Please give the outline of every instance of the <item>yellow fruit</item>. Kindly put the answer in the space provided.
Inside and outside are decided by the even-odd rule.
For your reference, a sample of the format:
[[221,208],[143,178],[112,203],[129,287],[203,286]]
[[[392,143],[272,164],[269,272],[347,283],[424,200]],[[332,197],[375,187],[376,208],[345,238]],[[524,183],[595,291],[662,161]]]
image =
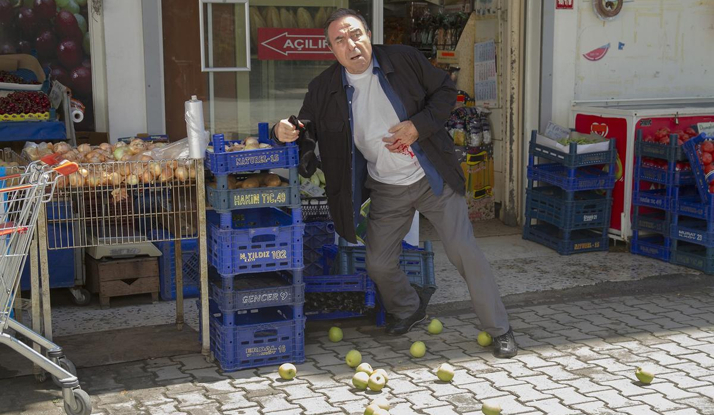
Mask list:
[[314,28],[315,26],[313,19],[309,12],[305,8],[301,7],[297,9],[297,24],[299,28]]
[[280,11],[280,18],[281,26],[279,27],[286,28],[294,28],[294,22],[290,12],[285,8],[281,8]]
[[426,347],[424,343],[420,341],[418,341],[413,343],[413,344],[410,348],[410,352],[412,356],[416,358],[420,358],[424,356],[426,352]]
[[280,13],[276,7],[272,6],[267,9],[267,19],[265,20],[267,27],[274,28],[280,28],[282,25],[280,17]]
[[492,338],[490,334],[484,331],[483,331],[478,334],[477,340],[478,344],[484,347],[490,346],[492,342]]
[[320,7],[314,19],[314,26],[317,28],[323,28],[324,24],[327,19],[328,15],[327,17],[324,7]]
[[266,27],[266,23],[260,13],[256,7],[250,7],[250,14],[251,36],[251,41],[254,47],[257,47],[258,41],[258,36],[257,32],[259,28]]

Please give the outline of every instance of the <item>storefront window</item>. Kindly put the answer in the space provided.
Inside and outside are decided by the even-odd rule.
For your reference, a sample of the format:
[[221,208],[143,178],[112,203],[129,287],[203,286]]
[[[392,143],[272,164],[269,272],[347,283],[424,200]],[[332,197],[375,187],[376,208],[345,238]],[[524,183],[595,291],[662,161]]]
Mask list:
[[[339,7],[347,7],[357,10],[372,24],[372,0],[349,1],[345,0],[250,0],[250,48],[251,70],[247,72],[213,72],[205,73],[210,100],[205,117],[212,133],[222,133],[231,138],[236,139],[256,134],[258,122],[274,123],[299,112],[309,82],[334,62],[333,54],[327,49],[324,39],[323,25],[329,15]],[[216,19],[224,19],[225,27],[231,27],[226,21],[232,19],[233,31],[225,35],[226,40],[232,42],[230,50],[220,57],[222,66],[239,61],[234,34],[240,32],[242,22],[233,11],[226,10],[222,16],[214,15]],[[212,50],[221,50],[220,46],[214,45]]]
[[74,126],[76,130],[94,131],[94,123],[92,97],[92,78],[90,54],[90,40],[88,30],[89,15],[86,0],[26,0],[18,1],[0,0],[0,54],[30,54],[36,57],[45,71],[50,72],[50,77],[71,88],[73,96],[85,106],[84,120]]

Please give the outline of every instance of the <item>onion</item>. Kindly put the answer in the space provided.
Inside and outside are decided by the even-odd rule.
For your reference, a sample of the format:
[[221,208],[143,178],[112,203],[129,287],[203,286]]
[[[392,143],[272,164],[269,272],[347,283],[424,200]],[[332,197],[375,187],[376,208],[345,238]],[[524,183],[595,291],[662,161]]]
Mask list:
[[116,143],[114,147],[115,147],[116,150],[116,148],[125,147],[127,146],[125,142],[121,141],[120,141]]
[[92,152],[91,146],[88,144],[80,144],[77,148],[77,150],[81,153],[85,154],[90,152],[91,150]]
[[137,139],[132,140],[129,145],[130,147],[134,147],[142,149],[144,149],[146,146],[145,142],[142,140],[137,138]]
[[188,177],[191,179],[195,179],[197,174],[196,169],[193,165],[192,165],[188,167]]
[[264,143],[260,143],[259,146],[260,149],[269,149],[273,147],[269,144]]
[[155,163],[149,163],[148,167],[148,171],[155,177],[161,176],[162,172],[161,164],[153,162]]
[[128,147],[118,147],[114,150],[113,155],[114,159],[118,161],[122,161],[125,155],[128,151]]
[[173,178],[174,174],[173,169],[169,166],[164,166],[158,179],[162,182],[170,181]]
[[145,162],[149,161],[153,161],[154,160],[153,157],[152,157],[148,155],[142,155],[139,157],[139,161]]
[[255,144],[256,146],[259,144],[258,139],[257,139],[254,137],[249,137],[245,139],[244,144],[247,146],[251,144]]
[[96,187],[101,185],[102,183],[102,179],[101,175],[97,174],[91,174],[87,177],[86,181],[88,186],[91,187]]
[[87,157],[86,160],[87,163],[98,164],[102,162],[99,156],[94,156],[92,157]]
[[128,176],[132,174],[132,165],[127,162],[118,163],[118,165],[116,170],[120,175],[124,176]]
[[139,184],[140,181],[139,176],[135,175],[136,174],[131,174],[126,177],[126,184],[129,185],[135,185]]
[[[85,182],[84,177],[82,174],[75,172],[69,176],[69,183],[71,187],[83,187]],[[85,169],[80,169],[80,173],[81,171],[82,170],[87,170]]]
[[54,149],[54,144],[51,142],[48,142],[43,144],[46,144],[46,149],[51,153],[55,152]]
[[54,146],[54,150],[56,153],[65,154],[72,150],[71,146],[65,142],[61,142]]
[[140,176],[143,183],[152,183],[154,179],[153,175],[147,170],[148,171],[144,171],[141,176]]
[[259,149],[259,144],[255,143],[249,143],[251,144],[246,144],[245,148],[243,149],[248,150],[255,150]]
[[107,143],[101,143],[99,146],[99,148],[107,152],[111,152],[113,150],[111,144]]
[[174,172],[176,179],[182,182],[185,182],[188,178],[188,173],[185,167],[180,167],[180,166],[176,168]]
[[56,187],[59,188],[64,188],[66,185],[68,181],[68,178],[65,176],[61,176],[57,179],[56,183]]
[[117,186],[121,184],[123,180],[122,176],[117,172],[113,172],[113,173],[107,175],[107,183],[114,186]]

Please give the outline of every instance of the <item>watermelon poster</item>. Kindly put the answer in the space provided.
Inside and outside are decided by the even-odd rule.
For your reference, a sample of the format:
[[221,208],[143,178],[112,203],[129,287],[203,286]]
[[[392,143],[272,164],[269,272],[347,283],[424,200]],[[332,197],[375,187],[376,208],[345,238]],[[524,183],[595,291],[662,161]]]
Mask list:
[[610,47],[610,43],[604,45],[589,52],[582,55],[588,60],[591,61],[598,61],[602,59],[607,53]]

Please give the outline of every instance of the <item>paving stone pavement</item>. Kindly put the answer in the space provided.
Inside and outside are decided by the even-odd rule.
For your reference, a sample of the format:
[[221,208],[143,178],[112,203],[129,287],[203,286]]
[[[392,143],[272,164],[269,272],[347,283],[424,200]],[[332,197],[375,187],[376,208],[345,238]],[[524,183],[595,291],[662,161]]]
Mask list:
[[[707,289],[697,293],[678,293],[597,299],[510,309],[511,323],[522,351],[512,360],[493,359],[490,350],[477,345],[478,319],[472,314],[439,317],[446,327],[441,335],[430,336],[423,326],[402,337],[387,337],[376,327],[346,328],[342,343],[329,343],[325,332],[308,332],[306,339],[306,363],[298,365],[298,377],[291,381],[280,380],[275,366],[226,374],[196,354],[84,369],[78,371],[82,387],[92,395],[95,414],[362,414],[366,405],[377,396],[386,397],[392,404],[391,414],[480,414],[483,401],[500,403],[504,415],[565,414],[658,414],[677,415],[714,414],[714,290]],[[63,414],[60,392],[48,381],[40,385],[28,376],[0,381],[0,414]],[[353,348],[361,350],[364,361],[388,370],[389,385],[380,393],[358,391],[351,386],[352,371],[342,362],[347,351]],[[452,383],[439,382],[433,371],[439,364],[449,361],[457,371]],[[650,386],[639,383],[634,376],[636,366],[650,366],[657,376]],[[429,351],[422,359],[411,358],[408,347],[416,340],[424,340]]]

